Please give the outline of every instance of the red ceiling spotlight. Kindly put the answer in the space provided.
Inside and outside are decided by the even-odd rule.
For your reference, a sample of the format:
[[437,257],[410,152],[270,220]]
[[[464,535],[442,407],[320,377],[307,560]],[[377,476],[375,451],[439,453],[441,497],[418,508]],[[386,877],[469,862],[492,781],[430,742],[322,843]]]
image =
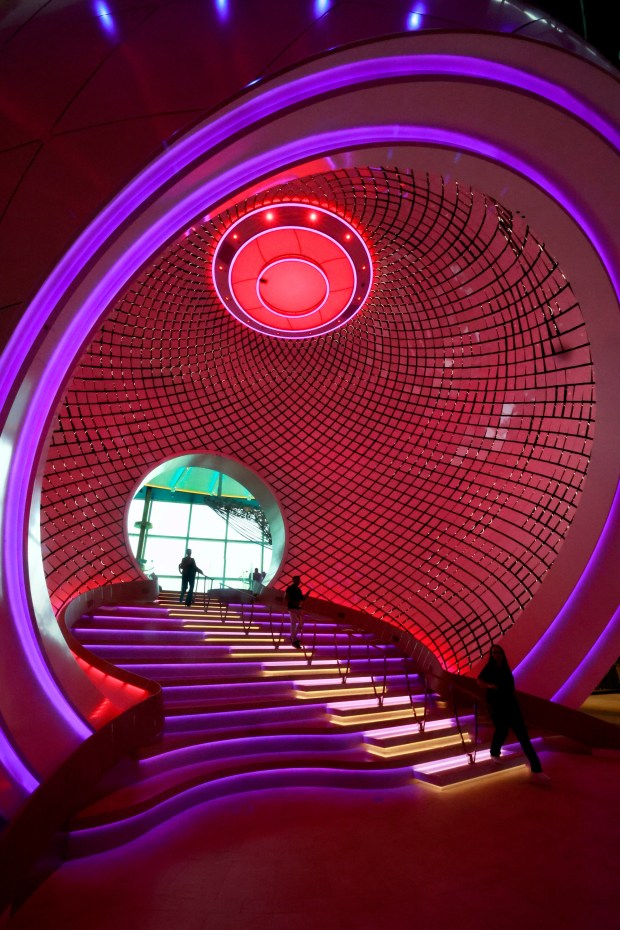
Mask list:
[[[281,338],[309,338],[327,333],[342,326],[358,313],[369,295],[372,284],[372,261],[367,245],[355,228],[340,217],[319,207],[308,210],[308,204],[280,203],[276,214],[266,206],[243,216],[225,231],[217,244],[211,267],[211,275],[217,293],[226,310],[242,323],[263,334]],[[266,228],[265,221],[274,224]],[[320,219],[320,229],[315,227]]]

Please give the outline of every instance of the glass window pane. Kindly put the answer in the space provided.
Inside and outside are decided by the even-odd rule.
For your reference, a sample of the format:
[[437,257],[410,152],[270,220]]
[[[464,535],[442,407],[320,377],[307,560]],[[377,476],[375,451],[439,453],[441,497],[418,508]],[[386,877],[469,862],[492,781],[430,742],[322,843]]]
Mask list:
[[175,576],[179,575],[178,566],[185,553],[185,547],[184,540],[172,539],[148,536],[146,545],[145,556],[147,562],[152,560],[153,565],[153,569],[157,575],[161,575],[165,574]]
[[144,501],[134,499],[131,503],[129,507],[127,519],[127,526],[129,534],[139,534],[139,527],[134,526],[137,522],[141,521],[144,508]]
[[226,574],[228,578],[242,579],[245,583],[247,579],[248,575],[252,573],[255,567],[261,568],[261,544],[249,543],[229,542],[227,547],[226,570]]
[[194,504],[192,511],[192,516],[190,530],[192,537],[195,537],[223,539],[225,535],[225,520],[221,517],[207,505]]
[[161,501],[153,501],[150,520],[152,527],[148,534],[159,535],[177,536],[185,538],[187,533],[190,505],[173,503]]
[[181,576],[180,574],[169,576],[157,574],[158,582],[162,589],[168,591],[181,591]]
[[195,539],[190,539],[189,545],[192,550],[192,554],[195,559],[198,566],[205,574],[220,580],[223,573],[224,547],[224,542],[214,542]]
[[[237,516],[229,521],[228,538],[232,540],[260,541],[261,535],[261,530],[254,520],[241,518]],[[244,532],[240,531],[237,527],[241,527]]]

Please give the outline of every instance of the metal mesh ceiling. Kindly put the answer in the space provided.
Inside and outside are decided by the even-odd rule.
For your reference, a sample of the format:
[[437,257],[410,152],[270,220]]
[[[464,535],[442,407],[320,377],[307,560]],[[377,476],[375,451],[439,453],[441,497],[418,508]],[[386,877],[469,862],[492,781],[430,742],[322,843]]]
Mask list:
[[[165,458],[197,450],[230,455],[256,471],[278,497],[290,531],[283,578],[300,573],[314,594],[365,610],[410,628],[452,668],[464,668],[511,624],[533,595],[561,547],[577,505],[588,464],[593,430],[594,383],[589,347],[581,313],[566,277],[526,223],[481,193],[435,176],[370,167],[324,173],[269,190],[186,232],[134,280],[106,318],[78,366],[60,409],[45,468],[42,502],[42,536],[49,589],[56,608],[83,588],[137,576],[123,533],[125,505],[145,474]],[[244,212],[263,204],[296,198],[328,208],[352,220],[364,234],[375,256],[375,284],[367,307],[343,329],[316,339],[289,342],[260,335],[233,320],[222,308],[205,273],[220,231]]]

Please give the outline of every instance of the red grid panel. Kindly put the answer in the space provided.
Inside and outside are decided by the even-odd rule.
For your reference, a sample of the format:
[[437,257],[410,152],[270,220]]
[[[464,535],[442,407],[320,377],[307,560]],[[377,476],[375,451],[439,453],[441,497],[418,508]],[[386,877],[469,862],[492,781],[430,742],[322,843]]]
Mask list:
[[[279,498],[291,532],[284,574],[299,573],[315,594],[377,614],[413,630],[452,668],[467,666],[507,629],[534,594],[559,551],[574,514],[588,466],[594,415],[593,370],[581,313],[565,277],[525,222],[480,193],[433,176],[370,168],[314,176],[271,190],[196,228],[154,259],[113,308],[80,362],[59,411],[45,470],[42,505],[42,532],[49,589],[56,608],[85,587],[136,576],[124,542],[122,522],[127,498],[140,479],[158,462],[176,454],[206,450],[233,456],[258,472]],[[263,336],[236,322],[223,310],[205,275],[219,232],[246,211],[295,196],[352,217],[374,249],[376,280],[366,308],[343,329],[316,339],[292,342]]]

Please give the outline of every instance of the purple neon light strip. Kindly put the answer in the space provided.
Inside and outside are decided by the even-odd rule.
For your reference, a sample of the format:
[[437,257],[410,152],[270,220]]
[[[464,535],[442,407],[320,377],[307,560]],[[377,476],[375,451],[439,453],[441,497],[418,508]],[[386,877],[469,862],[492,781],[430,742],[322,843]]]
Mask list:
[[190,807],[209,802],[233,794],[269,790],[283,787],[290,788],[336,787],[357,790],[387,786],[410,777],[412,770],[411,766],[395,768],[341,768],[336,764],[332,767],[321,766],[311,767],[307,765],[294,768],[288,760],[286,766],[253,770],[225,776],[184,788],[172,796],[164,798],[147,809],[131,815],[119,821],[114,821],[73,831],[74,838],[89,837],[103,837],[124,828],[127,833],[126,840],[133,838],[166,821]]
[[[586,567],[563,606],[547,629],[523,660],[515,667],[514,672],[522,674],[527,671],[531,664],[550,643],[552,630],[554,636],[561,633],[564,627],[569,623],[570,609],[584,592],[588,574],[598,568],[604,560],[606,548],[612,549],[614,542],[612,538],[615,526],[620,522],[620,485],[619,483],[604,526]],[[579,669],[604,649],[604,642],[612,636],[620,619],[620,608],[611,618],[605,629],[599,635],[597,640],[568,681],[577,681]],[[567,681],[553,698],[560,700],[559,693],[566,693]]]
[[553,700],[560,702],[569,698],[572,686],[578,684],[581,676],[591,663],[597,662],[599,656],[617,654],[617,645],[620,634],[620,608],[619,606],[612,616],[606,628],[586,655],[579,666],[558,691],[553,695]]
[[[350,85],[399,77],[445,75],[507,85],[544,98],[584,121],[616,147],[620,141],[620,134],[601,114],[561,87],[513,67],[483,60],[445,55],[423,55],[373,59],[337,67],[261,93],[181,141],[138,177],[99,217],[75,244],[44,285],[16,329],[3,358],[9,360],[0,376],[0,401],[4,403],[43,325],[74,279],[121,224],[187,163],[203,155],[235,132],[246,128],[283,108]],[[196,196],[188,197],[133,243],[119,263],[105,275],[63,334],[63,339],[48,361],[38,385],[37,402],[29,403],[28,425],[20,429],[7,484],[12,491],[5,496],[8,503],[3,541],[12,544],[23,537],[24,526],[13,490],[22,486],[24,474],[31,474],[35,455],[28,447],[28,437],[40,436],[47,414],[47,400],[55,397],[63,377],[82,343],[82,338],[120,287],[168,236],[173,235],[211,202],[219,202],[223,191],[240,189],[285,165],[332,150],[378,142],[427,143],[458,148],[499,161],[533,180],[563,205],[573,216],[592,241],[616,287],[620,291],[612,263],[588,222],[554,184],[519,158],[489,143],[459,133],[415,127],[368,127],[313,137],[255,158],[219,179],[216,185],[206,183]],[[23,568],[8,559],[7,586],[19,607],[15,621],[28,651],[39,646],[32,642]],[[59,698],[52,686],[52,700]],[[589,562],[582,577],[591,570]],[[40,656],[33,661],[43,666]]]
[[24,764],[12,745],[8,740],[4,731],[0,729],[0,764],[3,768],[11,777],[14,782],[20,785],[29,794],[33,792],[38,786],[39,782]]

